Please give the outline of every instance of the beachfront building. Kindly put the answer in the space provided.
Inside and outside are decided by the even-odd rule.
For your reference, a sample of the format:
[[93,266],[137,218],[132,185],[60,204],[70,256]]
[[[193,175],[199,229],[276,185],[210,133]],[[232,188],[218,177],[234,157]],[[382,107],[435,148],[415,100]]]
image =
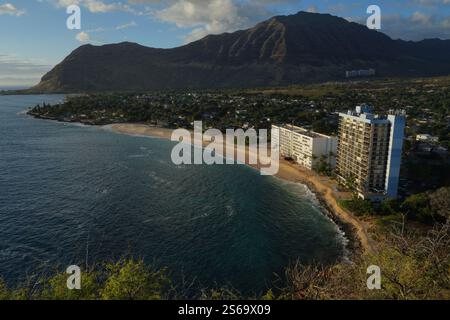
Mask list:
[[340,113],[337,159],[336,171],[341,182],[353,185],[362,199],[379,200],[397,197],[405,123],[405,112],[391,111],[385,118],[373,114],[371,108],[367,106],[358,106],[355,111],[348,111],[348,113]]
[[280,151],[280,156],[287,158],[291,158],[296,162],[307,169],[312,170],[320,161],[324,161],[332,168],[334,168],[336,163],[335,158],[337,150],[337,138],[321,134],[299,127],[291,125],[282,125],[280,126],[272,125],[272,137],[273,141],[279,141]]

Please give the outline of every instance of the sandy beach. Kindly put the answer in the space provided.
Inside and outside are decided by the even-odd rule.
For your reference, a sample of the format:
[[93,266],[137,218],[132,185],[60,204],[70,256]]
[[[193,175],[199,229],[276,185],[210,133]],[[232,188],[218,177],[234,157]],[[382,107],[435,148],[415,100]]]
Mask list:
[[[351,194],[338,191],[336,182],[327,177],[317,175],[316,173],[284,160],[280,160],[280,168],[277,177],[288,181],[305,184],[313,191],[338,224],[343,225],[348,237],[357,242],[352,244],[354,251],[371,252],[374,250],[374,246],[368,234],[367,230],[368,226],[339,205],[337,201],[351,198]],[[173,130],[140,124],[116,124],[108,126],[115,132],[129,135],[148,136],[166,139],[170,140]],[[206,146],[209,142],[204,140],[202,145]],[[259,168],[258,164],[251,166]]]

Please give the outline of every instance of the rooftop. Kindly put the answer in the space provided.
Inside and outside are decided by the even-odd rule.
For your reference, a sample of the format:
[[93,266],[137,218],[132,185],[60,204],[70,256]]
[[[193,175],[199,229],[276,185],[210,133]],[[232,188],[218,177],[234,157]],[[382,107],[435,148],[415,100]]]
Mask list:
[[389,122],[387,117],[393,115],[398,116],[402,116],[402,117],[406,116],[406,112],[403,110],[389,110],[388,115],[383,116],[378,115],[373,113],[372,107],[368,105],[364,105],[360,106],[356,106],[355,110],[350,110],[346,113],[339,113],[340,116],[346,118],[351,118],[356,120],[365,122],[369,124],[374,123],[380,124]]
[[296,126],[287,124],[282,124],[284,125],[279,125],[278,127],[286,129],[312,138],[330,138],[330,136],[329,136],[315,132],[311,130],[306,129],[301,127]]

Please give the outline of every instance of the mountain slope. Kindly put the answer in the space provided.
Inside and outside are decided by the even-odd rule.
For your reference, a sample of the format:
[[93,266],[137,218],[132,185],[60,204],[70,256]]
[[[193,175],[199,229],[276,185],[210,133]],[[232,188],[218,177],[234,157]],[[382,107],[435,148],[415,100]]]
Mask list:
[[245,87],[285,85],[294,83],[344,79],[345,70],[375,68],[380,76],[424,76],[450,74],[450,42],[435,39],[418,42],[395,41],[380,32],[370,30],[359,24],[326,14],[300,12],[290,16],[278,16],[261,23],[250,29],[218,35],[211,35],[182,47],[170,49],[154,49],[131,43],[124,43],[101,46],[86,45],[77,49],[52,70],[43,77],[41,83],[30,90],[36,92],[65,92],[127,90],[155,90],[159,89]]

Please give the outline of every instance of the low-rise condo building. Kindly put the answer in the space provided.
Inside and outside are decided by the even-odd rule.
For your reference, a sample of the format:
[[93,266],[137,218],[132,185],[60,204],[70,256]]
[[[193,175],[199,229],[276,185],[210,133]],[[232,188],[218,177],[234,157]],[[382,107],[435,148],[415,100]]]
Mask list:
[[378,200],[397,197],[405,123],[405,113],[391,111],[387,117],[382,117],[373,114],[370,107],[363,106],[347,113],[340,113],[337,159],[336,171],[340,180],[355,187],[361,197],[365,199]]
[[284,125],[280,126],[272,125],[272,135],[274,140],[279,141],[280,151],[280,156],[291,158],[299,164],[307,169],[312,170],[320,161],[324,161],[332,168],[334,168],[336,163],[335,159],[337,150],[337,138],[321,134],[299,127],[291,125]]

